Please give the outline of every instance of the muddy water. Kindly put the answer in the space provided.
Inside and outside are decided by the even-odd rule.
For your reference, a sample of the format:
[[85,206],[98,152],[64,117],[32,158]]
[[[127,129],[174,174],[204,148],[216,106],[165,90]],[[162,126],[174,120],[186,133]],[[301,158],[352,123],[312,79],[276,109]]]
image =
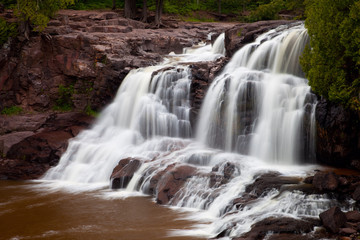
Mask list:
[[194,223],[178,219],[184,217],[185,213],[181,213],[168,208],[157,205],[150,200],[152,199],[145,197],[132,197],[124,199],[105,199],[100,196],[97,191],[82,193],[72,193],[61,191],[55,191],[51,192],[37,189],[38,183],[0,181],[0,239],[87,239],[85,240],[100,239],[148,240],[163,239],[180,240],[185,239],[189,240],[189,237],[170,236],[171,229],[189,229]]

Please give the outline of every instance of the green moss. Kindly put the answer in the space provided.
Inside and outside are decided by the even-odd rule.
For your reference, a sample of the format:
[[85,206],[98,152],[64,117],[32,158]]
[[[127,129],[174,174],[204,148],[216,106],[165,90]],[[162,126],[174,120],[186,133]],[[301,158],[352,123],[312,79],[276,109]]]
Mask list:
[[2,115],[6,115],[10,116],[11,115],[15,115],[19,114],[24,110],[19,106],[10,106],[12,107],[7,107],[2,110],[1,113]]
[[85,109],[85,113],[90,116],[96,117],[99,116],[99,112],[96,111],[91,108],[91,106],[87,105]]
[[5,43],[7,42],[10,37],[13,37],[17,35],[17,24],[15,23],[9,23],[4,20],[5,19],[0,18],[0,47]]
[[65,86],[61,84],[59,87],[58,99],[56,100],[56,104],[53,108],[54,110],[61,111],[69,111],[73,109],[73,103],[72,96],[74,93],[74,85]]

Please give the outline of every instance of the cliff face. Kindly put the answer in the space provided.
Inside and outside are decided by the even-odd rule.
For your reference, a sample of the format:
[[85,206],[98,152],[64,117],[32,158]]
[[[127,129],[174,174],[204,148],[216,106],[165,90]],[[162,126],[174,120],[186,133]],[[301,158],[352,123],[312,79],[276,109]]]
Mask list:
[[330,102],[322,98],[317,105],[316,110],[316,120],[317,132],[316,147],[317,151],[316,155],[318,162],[334,166],[354,168],[360,170],[360,116],[354,112],[347,110],[343,107]]
[[28,111],[46,111],[53,108],[63,98],[59,85],[63,86],[63,90],[70,92],[70,99],[73,109],[81,111],[89,107],[95,110],[101,109],[113,98],[122,80],[131,69],[152,65],[162,60],[163,56],[172,52],[181,53],[184,47],[189,47],[203,40],[206,41],[209,32],[218,33],[234,25],[225,23],[178,23],[170,19],[164,19],[173,28],[157,29],[148,29],[145,23],[122,18],[117,12],[87,11],[79,11],[65,10],[59,12],[56,18],[50,21],[46,30],[42,34],[30,36],[29,41],[14,41],[0,51],[0,111],[5,107],[17,105]]

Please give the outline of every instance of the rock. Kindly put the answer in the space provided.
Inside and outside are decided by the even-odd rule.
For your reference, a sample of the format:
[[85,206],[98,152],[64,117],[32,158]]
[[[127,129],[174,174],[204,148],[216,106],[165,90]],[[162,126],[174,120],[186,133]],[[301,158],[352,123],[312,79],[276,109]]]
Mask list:
[[228,59],[223,57],[218,59],[214,62],[203,62],[193,63],[190,65],[192,77],[193,78],[191,83],[190,90],[191,110],[190,115],[190,119],[192,126],[195,126],[201,106],[209,86],[212,82],[217,74],[221,71],[228,61]]
[[350,228],[340,228],[339,230],[339,234],[344,235],[350,235],[358,232],[357,231],[357,230]]
[[321,213],[319,216],[322,223],[324,227],[333,233],[339,233],[339,229],[344,226],[345,226],[346,222],[346,217],[345,213],[342,212],[339,207],[333,207],[326,211]]
[[186,181],[194,175],[196,171],[196,168],[186,165],[182,165],[178,166],[173,166],[167,171],[162,176],[158,181],[157,184],[157,191],[156,202],[159,204],[168,204],[170,200],[174,200],[173,198],[178,191],[179,191]]
[[324,99],[321,99],[316,106],[316,113],[315,115],[317,128],[316,155],[318,161],[328,165],[343,167],[350,167],[360,169],[358,164],[356,164],[359,159],[360,153],[360,123],[359,125],[360,116],[354,112],[347,110],[342,106],[328,101]]
[[147,25],[141,22],[122,18],[118,13],[109,11],[89,11],[61,10],[48,24],[47,28],[40,34],[33,34],[27,42],[14,40],[9,47],[0,50],[0,109],[20,104],[27,111],[34,111],[43,112],[53,108],[60,96],[59,87],[61,85],[67,88],[73,88],[73,93],[69,97],[75,110],[83,111],[87,107],[97,110],[101,109],[113,99],[119,86],[126,75],[132,69],[152,65],[163,60],[162,56],[171,52],[182,53],[183,47],[189,47],[203,40],[206,41],[209,30],[215,33],[219,33],[233,26],[233,23],[203,23],[195,24],[182,22],[177,24],[177,28],[147,29]]
[[[63,113],[61,114],[40,114],[40,116],[22,117],[20,116],[8,117],[7,121],[12,121],[9,119],[26,119],[22,128],[16,125],[21,125],[21,121],[16,124],[9,124],[7,131],[15,131],[3,136],[8,138],[2,139],[3,147],[6,147],[6,156],[0,160],[0,168],[1,178],[6,179],[30,179],[40,177],[49,167],[57,164],[62,154],[66,149],[69,139],[75,136],[78,132],[87,127],[91,123],[93,118],[81,113]],[[31,129],[34,131],[19,131],[17,130]],[[16,170],[10,166],[16,166]]]
[[27,180],[40,178],[50,167],[50,165],[48,164],[42,164],[29,162],[17,159],[8,159],[0,158],[0,180]]
[[352,222],[360,222],[360,212],[358,211],[350,211],[345,213],[347,220],[347,221]]
[[246,44],[252,42],[261,34],[272,29],[277,27],[281,25],[288,25],[292,23],[296,23],[295,21],[277,20],[270,21],[262,21],[256,22],[249,24],[241,24],[237,25],[232,28],[225,31],[225,37],[226,57],[232,57],[236,51]]
[[260,197],[261,195],[266,193],[273,189],[279,189],[284,185],[295,184],[299,184],[301,180],[301,179],[298,178],[281,176],[278,172],[268,172],[270,173],[265,173],[257,177],[257,178],[253,184],[246,186],[246,192],[251,194],[257,197]]
[[356,201],[360,201],[360,185],[358,186],[357,187],[352,195],[352,198]]
[[314,187],[321,191],[333,191],[337,189],[339,184],[338,177],[337,175],[332,172],[327,172],[329,173],[323,172],[319,172],[314,175],[314,177],[312,183]]
[[218,187],[221,185],[228,183],[229,181],[232,177],[235,171],[239,171],[235,166],[233,163],[227,162],[226,163],[221,165],[222,166],[216,165],[216,166],[212,168],[212,172],[210,176],[210,180],[209,185],[211,188]]
[[[291,234],[292,238],[287,239],[303,239],[296,237],[302,236],[303,233],[308,233],[312,231],[315,226],[319,225],[319,222],[317,220],[311,219],[300,220],[286,217],[278,218],[270,217],[258,222],[253,225],[251,230],[247,233],[242,236],[243,239],[263,239],[268,233],[277,234]],[[293,236],[293,234],[297,234],[299,236]],[[242,238],[237,238],[240,239]],[[278,238],[273,238],[276,239]]]
[[127,158],[119,161],[118,165],[115,167],[112,173],[110,178],[111,182],[111,187],[114,189],[126,188],[128,184],[132,178],[134,174],[140,167],[142,163],[140,160],[132,158]]

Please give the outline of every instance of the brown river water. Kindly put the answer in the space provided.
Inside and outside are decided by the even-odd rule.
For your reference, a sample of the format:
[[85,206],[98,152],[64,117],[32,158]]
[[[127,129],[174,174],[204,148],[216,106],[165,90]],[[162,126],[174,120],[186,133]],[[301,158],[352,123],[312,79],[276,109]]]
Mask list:
[[169,236],[171,229],[189,229],[196,223],[178,219],[185,217],[186,213],[182,213],[169,208],[157,205],[148,197],[131,197],[123,199],[105,199],[96,195],[97,191],[90,192],[74,193],[62,191],[49,191],[36,189],[37,182],[20,182],[0,181],[0,239],[14,240],[29,239],[58,239],[111,240],[154,240],[158,239],[181,240],[201,239],[181,236]]

